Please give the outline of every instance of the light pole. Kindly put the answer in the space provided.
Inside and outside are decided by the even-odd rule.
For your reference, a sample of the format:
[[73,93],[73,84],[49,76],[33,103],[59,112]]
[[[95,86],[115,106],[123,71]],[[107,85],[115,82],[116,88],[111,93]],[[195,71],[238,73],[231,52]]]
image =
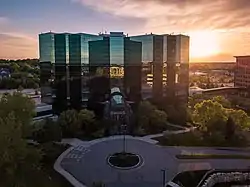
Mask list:
[[161,169],[163,180],[163,185],[161,186],[165,187],[166,181],[166,169]]
[[123,137],[123,153],[125,153],[125,139],[126,129],[127,125],[125,124],[122,125]]

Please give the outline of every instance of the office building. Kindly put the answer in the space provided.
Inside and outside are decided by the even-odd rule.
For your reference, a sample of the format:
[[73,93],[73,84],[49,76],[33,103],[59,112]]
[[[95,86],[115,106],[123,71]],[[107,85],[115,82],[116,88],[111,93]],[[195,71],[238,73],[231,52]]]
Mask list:
[[115,87],[119,88],[126,99],[138,103],[141,99],[152,98],[160,100],[165,97],[172,101],[174,96],[186,101],[188,96],[189,56],[189,37],[182,35],[156,35],[152,34],[146,35],[128,37],[121,32],[112,32],[109,34],[104,34],[94,35],[82,33],[77,34],[63,33],[59,34],[50,32],[39,35],[40,58],[41,74],[41,86],[42,102],[53,104],[53,109],[59,112],[71,108],[79,109],[83,107],[88,107],[92,109],[98,108],[100,103],[110,98],[110,90]]
[[249,88],[250,86],[250,56],[235,56],[236,60],[236,64],[234,76],[234,86],[236,87],[240,87]]
[[41,92],[42,102],[50,104],[53,104],[53,109],[59,113],[69,108],[81,109],[83,102],[86,107],[86,98],[88,98],[88,90],[86,85],[88,80],[89,58],[89,51],[88,41],[102,39],[103,37],[95,35],[81,33],[79,34],[72,34],[66,33],[58,34],[49,32],[49,33],[40,34],[39,37],[40,61],[41,77]]
[[142,42],[142,61],[143,65],[142,78],[142,82],[146,92],[149,92],[148,86],[149,84],[152,88],[151,92],[153,97],[162,101],[162,97],[167,97],[168,102],[173,101],[173,98],[178,98],[182,100],[187,101],[188,97],[189,79],[189,37],[184,35],[163,35],[145,34],[147,35],[135,36],[131,37],[131,40]]

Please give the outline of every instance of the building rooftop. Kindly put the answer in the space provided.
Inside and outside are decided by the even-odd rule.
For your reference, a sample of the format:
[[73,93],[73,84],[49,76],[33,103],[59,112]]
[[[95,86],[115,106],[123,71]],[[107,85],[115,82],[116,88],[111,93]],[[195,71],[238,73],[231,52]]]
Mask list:
[[36,105],[35,112],[41,112],[45,111],[52,110],[52,105],[50,105],[43,103],[39,103],[41,104]]
[[238,56],[233,56],[236,58],[247,58],[245,57],[250,58],[250,55],[242,55]]
[[240,87],[220,87],[218,88],[204,89],[203,88],[203,92],[217,91],[228,90],[232,90],[243,89]]

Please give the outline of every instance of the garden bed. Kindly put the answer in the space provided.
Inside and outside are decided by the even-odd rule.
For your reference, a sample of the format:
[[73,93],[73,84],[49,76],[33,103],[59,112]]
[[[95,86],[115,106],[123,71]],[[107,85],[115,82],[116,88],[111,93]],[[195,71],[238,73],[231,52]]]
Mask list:
[[116,153],[108,157],[108,163],[113,167],[123,169],[131,169],[136,167],[139,166],[139,165],[141,161],[140,156],[135,154],[122,152],[120,153]]

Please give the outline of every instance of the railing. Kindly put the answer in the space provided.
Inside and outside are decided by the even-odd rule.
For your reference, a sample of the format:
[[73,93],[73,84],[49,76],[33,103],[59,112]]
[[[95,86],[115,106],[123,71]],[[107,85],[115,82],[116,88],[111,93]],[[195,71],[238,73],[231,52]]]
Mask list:
[[221,170],[215,169],[206,173],[201,180],[197,187],[208,187],[216,185],[218,183],[223,183],[240,182],[250,182],[250,169],[242,169],[232,170],[234,169],[226,170]]

